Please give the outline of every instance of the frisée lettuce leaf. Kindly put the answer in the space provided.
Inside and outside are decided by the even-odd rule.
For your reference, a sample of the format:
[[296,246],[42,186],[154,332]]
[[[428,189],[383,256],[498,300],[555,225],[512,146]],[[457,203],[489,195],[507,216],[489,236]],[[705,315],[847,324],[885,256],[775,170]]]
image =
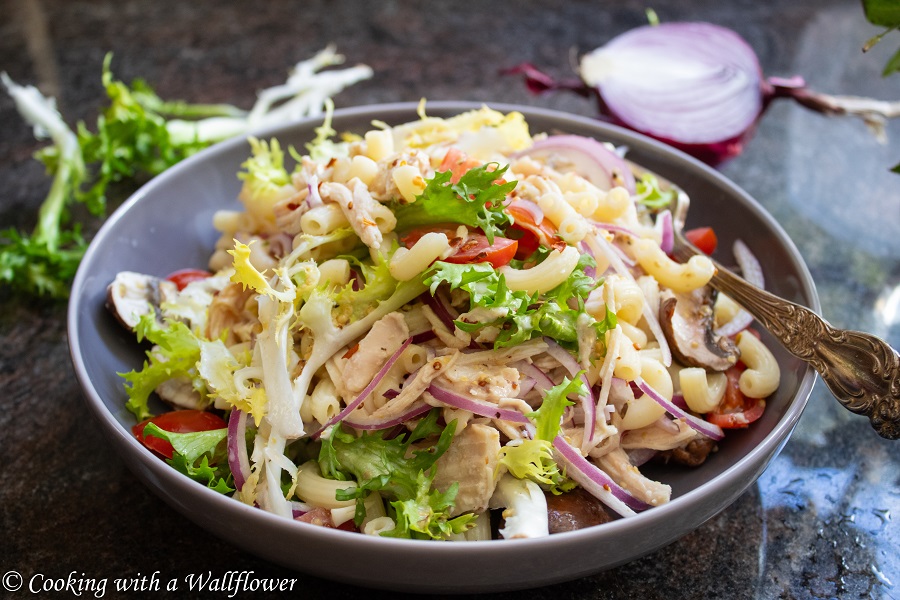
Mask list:
[[[431,488],[435,476],[434,465],[449,447],[456,427],[455,421],[442,429],[436,422],[441,411],[431,410],[416,426],[410,434],[385,440],[386,431],[366,433],[358,437],[340,427],[335,427],[331,436],[323,440],[319,458],[320,469],[324,476],[340,480],[356,479],[358,486],[337,492],[337,500],[357,499],[357,525],[365,516],[364,498],[370,491],[377,491],[390,500],[396,527],[383,535],[391,537],[445,539],[449,535],[467,530],[475,515],[461,515],[454,518],[449,517],[458,489],[457,483],[443,492]],[[430,445],[418,444],[436,436],[438,440]]]
[[500,235],[503,227],[512,224],[512,219],[503,209],[503,203],[508,194],[516,187],[517,181],[506,182],[501,179],[509,166],[500,166],[496,163],[489,163],[471,169],[461,176],[457,183],[452,183],[452,171],[438,172],[427,181],[424,191],[411,203],[397,205],[393,207],[397,222],[397,231],[403,231],[416,227],[446,223],[458,223],[482,230],[491,244],[495,235]]

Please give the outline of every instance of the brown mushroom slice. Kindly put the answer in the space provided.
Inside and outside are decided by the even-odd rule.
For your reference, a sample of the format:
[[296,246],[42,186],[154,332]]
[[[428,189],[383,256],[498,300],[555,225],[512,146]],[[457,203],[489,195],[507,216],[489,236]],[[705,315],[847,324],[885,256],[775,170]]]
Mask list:
[[677,361],[686,366],[700,367],[714,371],[724,371],[736,364],[740,356],[740,351],[729,337],[715,335],[713,328],[713,290],[707,285],[688,294],[677,294],[669,290],[663,290],[660,295],[660,325],[674,357]]
[[157,319],[161,321],[161,311],[160,307],[163,302],[174,297],[178,292],[177,287],[174,283],[157,277],[129,271],[124,271],[117,274],[112,283],[107,287],[107,299],[106,306],[123,325],[130,330],[134,330],[143,315],[148,314],[155,314]]
[[553,534],[577,530],[611,521],[612,517],[605,509],[601,502],[581,488],[576,488],[568,492],[558,495],[545,493],[548,509],[548,520],[549,532]]
[[186,409],[205,410],[209,408],[209,403],[202,398],[200,394],[193,386],[191,380],[187,377],[177,377],[163,382],[156,387],[155,391],[159,398],[174,409]]

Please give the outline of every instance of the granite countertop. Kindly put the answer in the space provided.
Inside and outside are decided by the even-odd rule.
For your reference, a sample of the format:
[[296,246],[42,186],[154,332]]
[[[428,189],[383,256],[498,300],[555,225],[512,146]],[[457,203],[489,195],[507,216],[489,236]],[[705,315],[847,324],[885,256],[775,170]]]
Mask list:
[[[498,76],[499,69],[527,60],[565,77],[571,74],[571,57],[595,48],[614,35],[645,22],[644,3],[631,0],[608,2],[324,2],[194,2],[119,0],[0,0],[0,68],[20,83],[35,83],[55,95],[67,120],[94,123],[101,98],[100,71],[105,52],[114,51],[114,72],[124,80],[145,77],[164,98],[251,105],[257,90],[282,80],[289,65],[334,42],[350,63],[369,63],[376,76],[335,97],[338,106],[380,102],[451,99],[519,103],[594,115],[592,101],[566,94],[531,96],[518,79]],[[294,594],[304,598],[352,598],[363,590],[282,569],[237,549],[194,525],[144,488],[115,454],[85,409],[68,355],[64,304],[24,300],[0,291],[0,441],[4,458],[0,466],[0,571],[63,577],[74,571],[96,577],[180,577],[193,572],[254,571],[258,576],[298,578]],[[843,410],[818,381],[802,420],[779,456],[743,496],[697,531],[654,553],[616,569],[554,587],[497,596],[528,598],[900,598],[900,445],[876,437],[866,421]],[[879,145],[858,120],[819,117],[785,101],[773,104],[744,153],[721,170],[762,203],[791,235],[818,286],[824,316],[835,326],[870,331],[900,348],[900,177],[887,170],[900,161],[900,122],[888,125],[888,143]],[[897,33],[866,56],[859,48],[876,30],[865,22],[858,2],[846,0],[654,0],[651,4],[663,21],[704,20],[734,28],[757,50],[766,75],[804,75],[814,89],[897,100],[900,95],[900,75],[882,80],[879,72],[900,41]],[[39,147],[5,95],[0,95],[0,227],[32,228],[50,181],[30,155]],[[132,189],[116,189],[119,201]]]

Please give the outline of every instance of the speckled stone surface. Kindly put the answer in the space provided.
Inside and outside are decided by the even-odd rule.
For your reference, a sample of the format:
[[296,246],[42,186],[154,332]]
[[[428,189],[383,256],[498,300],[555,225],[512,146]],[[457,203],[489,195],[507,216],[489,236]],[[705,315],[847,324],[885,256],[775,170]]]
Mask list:
[[[334,41],[350,63],[366,62],[376,76],[335,98],[338,106],[429,98],[522,103],[593,115],[592,102],[570,95],[530,96],[518,79],[500,77],[497,70],[527,60],[562,76],[571,75],[570,59],[645,21],[643,2],[322,2],[106,1],[0,0],[0,67],[21,83],[35,83],[56,94],[67,120],[93,122],[102,96],[99,75],[104,53],[114,51],[114,72],[123,79],[146,78],[164,98],[251,105],[257,90],[282,80],[288,66]],[[0,291],[0,572],[19,571],[27,585],[11,598],[31,596],[26,582],[36,574],[62,579],[71,574],[110,579],[157,575],[163,582],[192,573],[250,571],[261,577],[297,578],[293,595],[304,598],[388,596],[281,569],[240,551],[207,533],[148,493],[113,452],[84,408],[68,356],[64,305],[23,300]],[[702,528],[655,553],[605,573],[548,588],[502,595],[511,598],[900,598],[900,443],[879,439],[864,420],[845,412],[819,381],[794,436],[754,487]],[[725,166],[722,171],[761,202],[789,232],[817,282],[825,317],[837,326],[871,331],[900,347],[900,177],[887,171],[900,160],[900,122],[888,125],[889,143],[880,146],[857,120],[826,119],[785,102],[773,104],[743,155]],[[882,80],[879,70],[900,42],[898,33],[865,56],[859,48],[876,30],[865,22],[858,2],[847,0],[655,0],[651,4],[663,20],[704,20],[734,28],[755,48],[767,75],[803,74],[814,88],[828,92],[900,99],[900,75]],[[39,148],[4,94],[0,99],[0,225],[32,228],[49,182],[30,154]],[[111,582],[105,597],[117,597]],[[172,597],[194,597],[183,589]],[[121,200],[131,189],[115,190]],[[45,597],[71,597],[63,591]]]

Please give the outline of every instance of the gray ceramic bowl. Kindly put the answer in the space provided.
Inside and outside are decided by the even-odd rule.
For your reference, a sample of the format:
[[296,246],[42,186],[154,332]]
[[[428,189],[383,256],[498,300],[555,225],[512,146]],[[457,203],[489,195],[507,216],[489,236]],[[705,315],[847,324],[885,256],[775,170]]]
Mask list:
[[[147,184],[110,217],[91,244],[74,281],[68,314],[71,355],[86,401],[118,453],[139,478],[170,505],[211,532],[248,551],[297,570],[350,583],[409,592],[474,592],[527,588],[577,578],[633,560],[684,536],[726,507],[751,486],[788,439],[804,408],[814,382],[814,372],[770,341],[782,369],[782,382],[760,421],[747,430],[730,433],[717,452],[699,469],[650,472],[673,487],[673,501],[633,517],[582,530],[541,539],[461,543],[441,543],[377,538],[283,520],[216,493],[184,477],[146,451],[129,432],[134,417],[126,411],[122,380],[115,374],[138,367],[144,357],[132,338],[118,326],[104,308],[105,287],[121,269],[163,275],[184,267],[204,267],[217,236],[210,223],[215,210],[236,206],[239,183],[235,174],[250,152],[246,141],[239,139],[215,146],[183,162]],[[712,225],[717,231],[722,249],[738,236],[759,256],[771,292],[819,311],[814,284],[796,249],[779,225],[748,195],[713,170],[680,153],[641,136],[590,119],[534,108],[496,105],[499,111],[519,110],[527,116],[532,132],[569,132],[629,146],[629,158],[681,185],[693,200],[688,226]],[[336,111],[334,122],[336,130],[365,132],[374,118],[394,125],[417,118],[414,104],[393,104]],[[299,147],[311,139],[319,120],[308,120],[259,133]],[[471,103],[430,103],[428,114],[447,116],[479,106]]]

